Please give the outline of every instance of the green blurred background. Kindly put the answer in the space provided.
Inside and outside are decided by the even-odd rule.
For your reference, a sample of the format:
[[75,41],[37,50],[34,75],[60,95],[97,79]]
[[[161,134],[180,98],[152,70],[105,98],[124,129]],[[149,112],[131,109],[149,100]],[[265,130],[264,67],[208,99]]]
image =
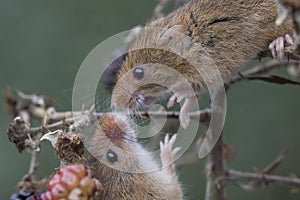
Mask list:
[[[88,53],[98,44],[110,36],[144,23],[151,17],[156,1],[146,1],[134,0],[128,1],[104,0],[100,1],[92,0],[35,1],[31,0],[18,1],[14,0],[0,0],[0,88],[2,92],[7,85],[29,93],[35,92],[55,98],[55,105],[58,110],[71,110],[71,94],[73,83],[77,70]],[[300,144],[300,88],[295,86],[280,86],[257,82],[243,82],[232,87],[228,94],[228,109],[224,134],[225,142],[233,146],[233,157],[227,165],[240,170],[253,171],[264,167],[285,147],[289,147],[289,153],[286,159],[277,172],[283,175],[300,174]],[[0,113],[0,156],[1,160],[0,181],[0,199],[8,199],[16,184],[27,171],[29,163],[29,153],[19,154],[13,144],[8,141],[6,134],[7,126],[13,118],[4,112],[3,98],[0,102],[2,109]],[[179,169],[180,179],[184,186],[187,199],[203,199],[205,189],[204,168],[204,160],[197,163]],[[291,188],[272,186],[250,192],[245,192],[232,185],[227,191],[229,199],[271,199],[275,200],[288,199],[300,199],[300,194],[292,192]],[[40,156],[40,167],[38,171],[39,177],[47,177],[58,164],[48,142],[44,147]]]

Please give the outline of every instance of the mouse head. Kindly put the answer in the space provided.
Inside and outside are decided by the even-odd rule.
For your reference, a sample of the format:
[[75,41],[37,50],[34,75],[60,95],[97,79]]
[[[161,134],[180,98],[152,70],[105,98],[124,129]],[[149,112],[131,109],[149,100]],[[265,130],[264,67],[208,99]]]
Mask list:
[[137,141],[136,141],[134,129],[131,128],[128,121],[124,115],[118,114],[106,113],[99,117],[98,122],[94,125],[96,126],[96,130],[91,141],[91,144],[88,149],[91,154],[101,163],[107,168],[112,168],[118,170],[125,171],[129,171],[133,168],[137,168],[138,163],[136,160],[136,149]]
[[177,82],[178,83],[183,78],[177,69],[181,70],[182,69],[179,63],[171,52],[157,49],[141,49],[143,50],[134,51],[127,54],[115,74],[115,80],[112,92],[112,103],[114,107],[134,109],[140,107],[147,107],[151,105],[161,98],[171,94],[171,90]]
[[104,77],[106,80],[106,84],[112,88],[112,103],[113,107],[134,109],[141,106],[146,107],[150,106],[162,97],[172,94],[178,85],[184,83],[188,78],[193,76],[198,73],[197,69],[190,67],[190,63],[186,60],[188,50],[191,46],[191,38],[184,34],[187,31],[185,27],[177,25],[167,28],[155,28],[147,27],[140,31],[130,43],[126,53],[113,61],[107,69],[107,72]]

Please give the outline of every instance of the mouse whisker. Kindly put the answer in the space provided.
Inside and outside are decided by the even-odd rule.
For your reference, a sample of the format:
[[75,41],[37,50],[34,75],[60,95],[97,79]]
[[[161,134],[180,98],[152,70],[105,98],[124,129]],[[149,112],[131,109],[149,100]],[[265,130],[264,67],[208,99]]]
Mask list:
[[138,142],[131,139],[124,137],[122,137],[120,138],[134,143],[138,143]]

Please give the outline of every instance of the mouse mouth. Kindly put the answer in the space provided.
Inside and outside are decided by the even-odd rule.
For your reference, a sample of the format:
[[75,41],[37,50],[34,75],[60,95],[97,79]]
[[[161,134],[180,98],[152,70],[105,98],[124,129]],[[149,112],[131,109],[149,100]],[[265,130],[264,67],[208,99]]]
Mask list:
[[139,94],[138,92],[135,92],[130,99],[129,106],[129,108],[142,108],[140,107],[145,108],[146,106],[146,108],[150,106],[156,102],[157,100],[157,98],[152,96]]

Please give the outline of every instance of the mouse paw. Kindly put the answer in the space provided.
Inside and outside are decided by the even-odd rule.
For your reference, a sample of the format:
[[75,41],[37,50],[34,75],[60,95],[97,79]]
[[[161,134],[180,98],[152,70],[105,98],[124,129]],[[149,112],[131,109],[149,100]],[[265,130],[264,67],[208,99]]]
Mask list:
[[287,52],[291,52],[293,51],[295,47],[294,46],[294,42],[292,37],[288,34],[287,34],[283,37],[279,37],[272,42],[270,43],[269,48],[270,49],[272,53],[272,57],[281,61],[284,59],[284,53]]
[[161,151],[160,156],[162,164],[162,169],[165,169],[171,173],[175,173],[175,168],[174,163],[173,165],[175,155],[179,152],[181,148],[179,147],[177,147],[173,149],[173,146],[176,140],[177,136],[176,134],[171,137],[171,140],[169,134],[166,134],[165,139],[164,137],[164,142],[161,141],[160,144],[160,149]]
[[167,105],[168,108],[170,108],[174,106],[176,102],[177,98],[177,97],[174,93],[169,99]]
[[184,103],[181,108],[180,113],[179,119],[180,121],[181,126],[185,129],[188,127],[190,120],[189,112],[194,105],[196,104],[197,98],[198,97],[195,96],[191,97],[186,97]]
[[181,91],[179,92],[175,92],[170,98],[167,104],[168,109],[169,108],[174,106],[176,104],[174,103],[179,103],[184,99],[188,97],[188,94],[187,96],[186,91]]
[[197,96],[190,96],[186,95],[186,92],[176,92],[178,93],[174,93],[170,98],[167,104],[167,106],[168,108],[173,107],[175,103],[179,103],[184,100],[184,102],[181,108],[179,118],[180,123],[183,128],[187,128],[187,125],[188,127],[190,121],[189,112],[194,105],[195,105],[197,100]]

